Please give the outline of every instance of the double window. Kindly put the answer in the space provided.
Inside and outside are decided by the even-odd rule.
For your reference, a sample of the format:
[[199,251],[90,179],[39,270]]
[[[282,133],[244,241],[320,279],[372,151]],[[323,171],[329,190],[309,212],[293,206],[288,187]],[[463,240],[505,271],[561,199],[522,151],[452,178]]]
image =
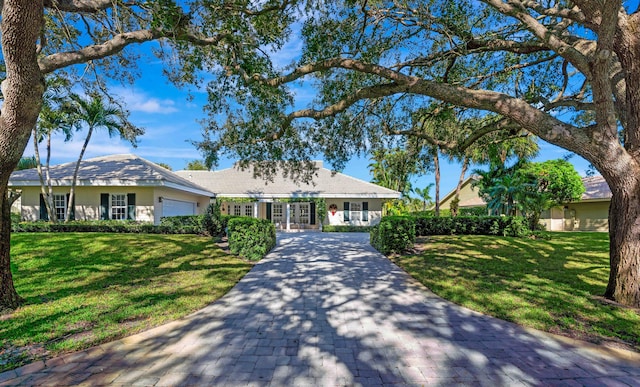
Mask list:
[[126,194],[120,193],[100,193],[100,219],[105,220],[136,220],[136,193],[130,193]]
[[343,219],[345,223],[352,223],[369,222],[368,202],[344,202],[344,206]]
[[253,217],[254,213],[254,205],[253,203],[241,204],[235,203],[229,205],[229,211],[230,215],[236,216],[240,216]]

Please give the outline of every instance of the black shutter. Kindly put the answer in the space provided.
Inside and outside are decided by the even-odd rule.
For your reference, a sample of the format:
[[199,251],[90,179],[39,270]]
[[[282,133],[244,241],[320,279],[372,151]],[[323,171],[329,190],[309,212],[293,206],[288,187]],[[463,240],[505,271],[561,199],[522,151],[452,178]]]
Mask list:
[[349,202],[344,202],[344,214],[343,218],[344,222],[349,222],[350,220],[349,216],[350,204]]
[[272,221],[272,203],[266,203],[266,214],[267,220]]
[[100,219],[103,220],[108,220],[109,218],[109,194],[107,193],[101,193],[100,196]]
[[67,205],[71,205],[70,206],[69,219],[70,220],[75,220],[75,194],[74,197],[73,202],[70,204],[69,204],[69,200],[70,194],[66,194],[66,201]]
[[310,205],[310,223],[311,225],[315,225],[316,223],[316,204],[315,202],[311,202]]
[[127,195],[127,220],[135,220],[136,218],[136,197],[135,193],[130,193],[128,194]]
[[363,202],[362,205],[362,221],[367,222],[368,222],[368,202]]
[[46,207],[45,200],[43,194],[40,194],[40,219],[48,221],[49,219]]

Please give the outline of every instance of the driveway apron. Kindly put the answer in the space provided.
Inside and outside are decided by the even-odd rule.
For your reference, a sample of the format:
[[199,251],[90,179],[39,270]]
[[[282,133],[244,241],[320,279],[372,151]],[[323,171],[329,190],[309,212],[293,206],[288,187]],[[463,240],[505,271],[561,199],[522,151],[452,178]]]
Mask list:
[[465,309],[435,296],[370,246],[367,234],[296,233],[278,235],[278,246],[259,263],[223,298],[186,318],[133,336],[84,351],[32,364],[0,374],[0,385],[76,385],[147,386],[224,385],[286,386],[475,385],[481,386],[556,385],[640,385],[640,363],[636,354],[595,348],[590,345],[530,330]]

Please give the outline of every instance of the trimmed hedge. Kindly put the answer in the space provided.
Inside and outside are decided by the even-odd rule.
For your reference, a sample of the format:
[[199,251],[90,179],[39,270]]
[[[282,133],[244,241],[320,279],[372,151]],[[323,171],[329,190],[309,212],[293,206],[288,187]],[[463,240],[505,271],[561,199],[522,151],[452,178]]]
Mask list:
[[413,247],[416,235],[416,218],[408,216],[388,216],[382,218],[380,223],[372,228],[370,234],[370,242],[372,246],[385,255],[393,252],[400,253]]
[[420,217],[416,218],[416,235],[420,236],[435,235],[498,235],[520,237],[530,236],[531,232],[528,227],[526,220],[522,217],[482,216],[460,216],[456,217]]
[[163,217],[160,222],[160,226],[164,226],[169,227],[173,232],[171,233],[188,234],[204,234],[206,230],[204,226],[205,215],[187,215],[183,216],[177,216]]
[[361,232],[365,233],[370,232],[372,226],[363,226],[343,225],[322,225],[322,232]]
[[233,217],[228,220],[227,229],[229,248],[232,253],[253,261],[261,260],[276,244],[276,232],[275,227],[269,220],[247,217]]
[[126,233],[154,233],[167,234],[171,233],[170,227],[164,226],[156,226],[150,223],[142,223],[130,221],[75,221],[56,223],[51,223],[44,221],[38,221],[34,222],[21,222],[13,225],[12,232],[93,232]]
[[174,227],[165,225],[155,225],[151,223],[145,223],[133,221],[108,220],[102,221],[75,221],[56,223],[49,223],[44,221],[30,222],[21,222],[12,225],[12,232],[89,232],[112,233],[138,233],[161,234],[198,234],[202,232],[201,227],[187,226]]

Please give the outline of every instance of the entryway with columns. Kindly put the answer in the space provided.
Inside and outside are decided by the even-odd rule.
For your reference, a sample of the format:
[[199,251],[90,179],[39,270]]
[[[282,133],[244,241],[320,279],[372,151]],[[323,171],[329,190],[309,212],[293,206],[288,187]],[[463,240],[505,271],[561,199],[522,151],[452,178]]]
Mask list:
[[267,219],[271,221],[275,225],[277,230],[286,231],[313,230],[319,230],[319,222],[317,221],[316,206],[316,202],[288,202],[266,201],[258,201],[254,202],[231,202],[223,203],[221,213],[234,216],[243,216]]

